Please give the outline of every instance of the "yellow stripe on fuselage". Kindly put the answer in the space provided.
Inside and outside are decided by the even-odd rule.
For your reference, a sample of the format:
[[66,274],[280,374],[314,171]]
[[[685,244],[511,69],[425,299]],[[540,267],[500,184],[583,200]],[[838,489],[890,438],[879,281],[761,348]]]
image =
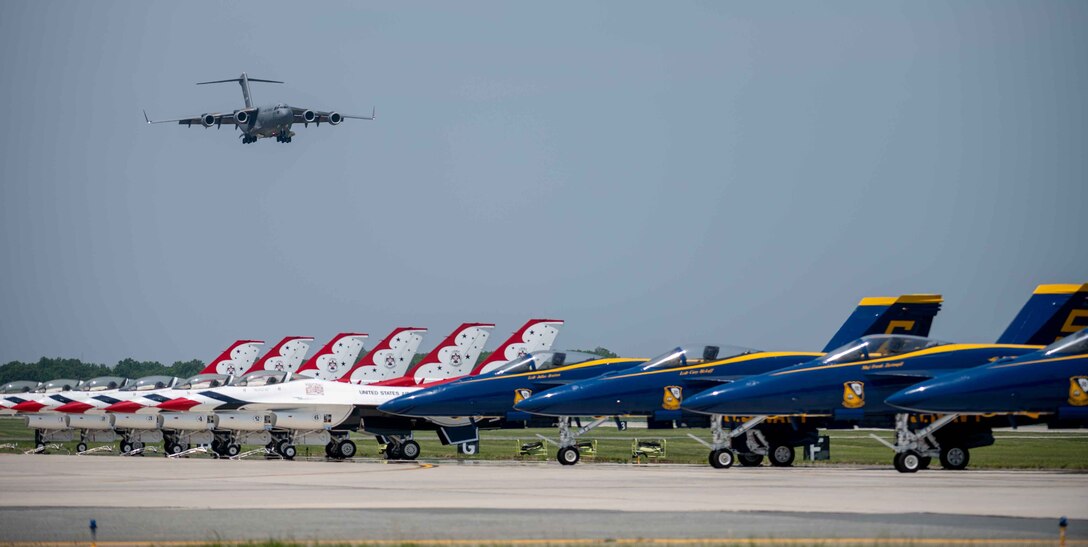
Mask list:
[[682,371],[728,365],[759,359],[788,356],[819,357],[825,355],[824,353],[814,352],[757,352],[708,363],[704,363],[682,367],[654,370],[622,375],[614,376],[610,378],[624,378],[629,377]]
[[1006,364],[996,365],[990,368],[1006,368],[1026,365],[1035,364],[1039,364],[1070,360],[1088,358],[1088,354],[1079,354],[1075,355],[1051,358],[1030,361],[1009,363]]
[[806,372],[829,369],[859,366],[903,360],[929,355],[975,349],[999,349],[1004,348],[1027,349],[1040,349],[1044,346],[1032,345],[1004,344],[947,344],[941,346],[875,359],[838,364],[831,364],[778,372],[771,374],[776,376]]
[[914,304],[943,303],[943,299],[942,295],[936,294],[907,294],[896,297],[866,297],[862,298],[858,305],[861,306],[890,306],[897,303],[902,304]]
[[586,367],[603,365],[621,362],[645,362],[650,360],[646,358],[606,358],[604,359],[592,360],[556,368],[508,375],[501,375],[484,378],[471,379],[470,381],[485,381],[536,375],[544,375],[563,372]]

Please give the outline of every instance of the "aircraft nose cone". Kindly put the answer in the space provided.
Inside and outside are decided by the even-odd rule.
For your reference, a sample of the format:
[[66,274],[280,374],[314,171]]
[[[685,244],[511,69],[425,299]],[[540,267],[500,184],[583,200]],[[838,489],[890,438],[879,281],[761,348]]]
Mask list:
[[144,408],[144,405],[130,401],[123,401],[109,405],[105,410],[108,412],[125,413],[134,413]]
[[84,413],[88,410],[95,408],[91,405],[83,402],[74,401],[62,405],[55,409],[58,412],[73,414],[79,414]]
[[173,411],[184,412],[200,404],[199,402],[182,397],[180,398],[173,399],[160,403],[157,407],[164,410]]
[[464,408],[458,408],[468,400],[459,396],[450,384],[441,385],[406,394],[379,405],[378,410],[385,413],[414,416],[458,416],[467,414]]
[[416,394],[406,394],[379,405],[377,409],[381,412],[392,414],[404,415],[412,409],[414,405],[411,399]]
[[24,401],[13,406],[12,409],[18,412],[25,413],[34,413],[39,411],[45,407],[45,405],[36,401]]
[[681,404],[681,409],[699,413],[712,413],[710,409],[712,408],[717,398],[718,390],[712,390],[693,395],[684,399]]
[[566,416],[568,411],[564,412],[564,409],[574,402],[576,398],[574,391],[568,388],[557,388],[537,395],[533,395],[521,401],[514,406],[516,410],[533,414],[555,416]]

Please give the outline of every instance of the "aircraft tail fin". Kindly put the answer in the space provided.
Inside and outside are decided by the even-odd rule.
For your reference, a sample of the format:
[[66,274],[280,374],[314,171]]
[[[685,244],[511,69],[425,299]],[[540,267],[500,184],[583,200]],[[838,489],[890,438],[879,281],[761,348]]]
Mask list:
[[205,367],[199,374],[215,374],[238,375],[250,368],[258,358],[260,349],[264,342],[256,340],[238,340],[231,345]]
[[1088,326],[1088,283],[1082,284],[1055,284],[1039,285],[1020,311],[996,342],[1005,344],[1046,345]]
[[428,329],[412,327],[399,327],[395,329],[361,359],[356,364],[340,381],[355,384],[362,385],[400,377],[406,373]]
[[531,319],[509,337],[508,339],[491,353],[487,358],[473,368],[469,374],[474,375],[489,372],[502,365],[527,353],[537,352],[550,350],[564,321],[547,319]]
[[[413,385],[438,380],[464,376],[471,371],[495,325],[488,323],[463,323],[420,361],[409,368],[403,379]],[[402,379],[394,379],[388,382],[397,382]]]
[[270,80],[253,78],[249,78],[244,71],[238,78],[221,80],[215,81],[199,82],[195,85],[202,85],[224,83],[237,82],[241,87],[246,108],[250,108],[253,106],[249,84],[250,82],[273,83],[282,84],[285,82]]
[[264,370],[282,371],[293,372],[297,371],[304,359],[314,338],[312,337],[288,336],[283,339],[264,355],[254,363],[252,367],[243,373]]
[[368,336],[364,333],[349,333],[337,334],[324,346],[300,367],[296,372],[301,375],[328,381],[334,381],[339,379],[349,370],[353,367],[363,348],[363,342]]
[[943,299],[941,295],[929,294],[909,294],[896,297],[867,297],[862,299],[854,311],[830,340],[822,351],[827,352],[862,336],[873,334],[908,334],[920,336],[928,336],[934,318],[940,310]]

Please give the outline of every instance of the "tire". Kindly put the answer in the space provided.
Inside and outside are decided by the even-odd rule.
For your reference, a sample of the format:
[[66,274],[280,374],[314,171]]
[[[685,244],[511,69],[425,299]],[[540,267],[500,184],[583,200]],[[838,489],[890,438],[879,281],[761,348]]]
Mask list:
[[718,469],[726,469],[732,467],[735,459],[734,454],[730,449],[717,449],[710,452],[708,459],[711,466]]
[[331,458],[339,458],[339,456],[336,452],[338,446],[336,442],[331,441],[325,445],[325,451],[326,457]]
[[922,458],[917,452],[911,451],[907,451],[905,452],[899,453],[894,457],[893,462],[895,469],[901,473],[914,473],[921,469]]
[[81,442],[76,445],[76,449],[77,453],[81,453],[86,451],[88,448],[87,444],[85,442]]
[[122,441],[119,446],[121,453],[127,453],[132,451],[133,447],[131,443],[127,441]]
[[764,456],[759,454],[738,454],[737,459],[743,467],[758,467],[763,463]]
[[403,459],[402,448],[400,444],[394,442],[386,445],[385,452],[385,456],[387,460],[399,460]]
[[794,447],[785,445],[775,445],[777,446],[772,446],[769,452],[769,459],[772,466],[779,467],[788,467],[792,466],[796,455]]
[[36,445],[36,449],[38,449],[40,451],[44,451],[46,444],[42,442],[37,442]]
[[336,457],[343,458],[353,458],[357,451],[357,446],[353,441],[344,439],[335,446]]
[[297,454],[297,450],[295,446],[285,441],[281,446],[281,454],[285,459],[289,460],[293,460]]
[[955,446],[941,449],[939,458],[941,464],[944,469],[955,470],[963,470],[968,466],[970,459],[970,451],[966,448]]
[[225,448],[225,454],[229,457],[233,457],[238,455],[241,451],[240,445],[231,443],[233,444],[228,444]]
[[557,460],[561,465],[570,466],[577,464],[580,459],[580,453],[577,447],[569,446],[561,448],[557,451]]
[[400,452],[402,459],[409,460],[413,460],[417,459],[421,451],[420,445],[415,440],[408,440],[403,443],[400,448]]

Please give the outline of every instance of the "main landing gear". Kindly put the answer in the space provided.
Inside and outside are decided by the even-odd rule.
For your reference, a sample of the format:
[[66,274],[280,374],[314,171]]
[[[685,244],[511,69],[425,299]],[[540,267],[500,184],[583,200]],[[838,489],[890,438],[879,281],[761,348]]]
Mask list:
[[379,441],[385,440],[384,455],[386,460],[416,460],[419,456],[421,452],[420,445],[412,439],[410,435],[389,435],[379,438]]
[[244,134],[240,136],[243,144],[249,144],[254,143],[258,140],[256,136],[253,136],[248,134]]
[[288,130],[280,130],[276,135],[277,142],[284,143],[288,143],[292,142],[292,138],[294,133]]
[[909,426],[909,413],[896,414],[896,443],[893,445],[873,435],[878,440],[893,449],[896,453],[893,459],[893,468],[902,473],[912,473],[928,468],[933,458],[937,457],[944,469],[961,470],[966,468],[970,460],[969,448],[946,435],[943,442],[939,442],[936,436],[937,431],[956,420],[960,415],[954,414],[942,416],[928,426],[917,431],[912,431]]
[[344,436],[331,438],[329,443],[326,444],[325,449],[326,456],[330,458],[339,460],[353,458],[357,452],[357,445],[345,435]]
[[562,417],[558,419],[559,431],[559,439],[558,443],[546,437],[537,435],[542,439],[559,447],[556,456],[557,461],[562,465],[568,466],[577,464],[580,459],[581,449],[592,447],[592,443],[581,443],[577,442],[578,437],[599,426],[608,420],[608,417],[600,417],[589,424],[576,430],[571,429],[571,417]]

